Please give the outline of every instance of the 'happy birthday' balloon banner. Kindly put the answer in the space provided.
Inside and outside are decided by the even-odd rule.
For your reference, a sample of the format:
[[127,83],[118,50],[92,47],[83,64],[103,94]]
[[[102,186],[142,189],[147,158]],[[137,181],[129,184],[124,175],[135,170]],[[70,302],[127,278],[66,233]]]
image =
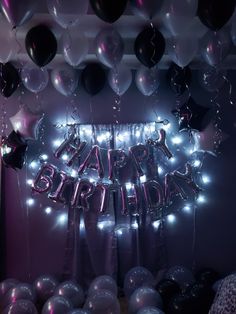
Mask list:
[[[77,176],[68,175],[65,171],[58,170],[57,167],[50,163],[43,163],[37,174],[32,186],[33,193],[47,194],[48,198],[57,203],[62,203],[74,208],[82,208],[86,210],[94,208],[101,213],[106,213],[116,200],[117,207],[123,214],[127,214],[131,213],[136,215],[140,214],[143,209],[158,214],[163,208],[167,208],[178,198],[185,200],[190,199],[197,199],[200,189],[195,179],[195,173],[191,163],[187,162],[183,171],[176,170],[166,173],[162,181],[155,171],[158,162],[155,157],[158,151],[166,159],[175,158],[167,145],[166,136],[164,128],[157,131],[159,135],[157,139],[148,138],[144,144],[139,144],[132,146],[126,151],[123,149],[105,149],[97,145],[93,145],[91,149],[85,140],[81,140],[77,132],[70,133],[53,154],[57,160],[66,160],[66,164],[68,168],[76,169]],[[91,180],[87,174],[91,170],[96,173],[97,180]],[[122,171],[126,174],[125,183],[121,175]],[[129,182],[133,182],[127,184],[127,172],[129,175]],[[144,183],[142,179],[144,177],[148,178]],[[108,167],[103,167],[105,163]],[[66,159],[62,158],[66,155]]]

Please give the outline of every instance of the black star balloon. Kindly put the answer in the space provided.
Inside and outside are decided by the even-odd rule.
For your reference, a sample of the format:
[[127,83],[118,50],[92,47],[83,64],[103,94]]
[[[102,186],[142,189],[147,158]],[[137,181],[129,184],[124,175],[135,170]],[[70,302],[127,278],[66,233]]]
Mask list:
[[210,116],[211,109],[200,105],[195,102],[192,97],[190,97],[187,102],[183,104],[180,108],[173,110],[172,113],[177,117],[179,124],[179,131],[194,130],[198,131],[202,131],[206,128],[209,123],[211,119],[211,114]]
[[3,163],[6,167],[9,167],[14,169],[19,168],[17,169],[22,169],[25,159],[25,154],[27,149],[27,145],[23,138],[17,133],[13,130],[8,137],[3,137],[1,145],[1,156]]

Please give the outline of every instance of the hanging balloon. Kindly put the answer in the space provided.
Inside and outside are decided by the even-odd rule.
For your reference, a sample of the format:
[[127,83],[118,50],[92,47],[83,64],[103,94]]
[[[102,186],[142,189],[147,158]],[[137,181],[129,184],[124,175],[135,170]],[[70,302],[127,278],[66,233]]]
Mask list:
[[30,29],[27,34],[25,40],[25,44],[26,50],[29,56],[33,61],[38,66],[42,67],[50,63],[55,56],[57,51],[57,41],[54,35],[50,29],[47,26],[43,25],[39,25]]
[[73,26],[77,24],[81,16],[82,15],[86,14],[88,9],[88,0],[79,1],[77,0],[47,0],[47,4],[48,10],[50,14],[58,24],[64,28],[67,28]]
[[24,105],[14,116],[10,117],[10,121],[15,132],[17,132],[26,139],[36,139],[37,135],[37,131],[39,124],[41,121],[43,116],[40,114],[36,114],[32,112],[25,106]]
[[157,28],[150,26],[142,31],[136,38],[134,48],[135,54],[138,60],[145,66],[149,68],[150,68],[156,65],[161,59],[165,51],[165,40],[163,36],[158,30]]
[[133,12],[135,15],[143,17],[145,19],[151,19],[155,17],[160,10],[162,6],[164,1],[162,0],[148,0],[144,1],[136,0],[130,0],[131,8]]
[[165,24],[168,29],[173,36],[182,35],[191,29],[191,25],[197,12],[197,10],[198,0],[183,0],[179,1],[173,0],[167,0],[166,12],[165,17]]
[[228,55],[232,46],[232,44],[229,32],[225,30],[221,30],[217,32],[214,32],[210,31],[202,38],[201,49],[202,55],[205,61],[211,66],[219,66],[224,60]]
[[199,0],[198,3],[198,15],[202,23],[212,30],[212,31],[216,31],[222,28],[229,20],[233,14],[234,13],[235,5],[235,0],[226,0],[228,1],[220,0]]
[[169,46],[168,53],[170,57],[170,59],[180,67],[184,67],[188,65],[196,56],[198,51],[198,39],[193,36],[189,37],[190,36],[186,36],[182,37],[178,36],[179,37],[173,37],[169,42]]
[[121,61],[123,56],[124,50],[124,44],[123,40],[120,35],[115,29],[109,28],[110,29],[105,29],[100,31],[95,40],[96,53],[98,60],[104,64],[105,65],[112,68],[117,66]]
[[159,73],[159,69],[156,67],[149,69],[143,66],[141,66],[139,70],[137,70],[135,77],[136,86],[143,95],[148,96],[152,95],[158,88],[160,83]]
[[111,69],[108,76],[108,81],[110,86],[116,94],[120,96],[124,94],[129,88],[132,82],[132,74],[131,70],[126,67],[127,66],[121,65],[123,66],[120,66],[116,69]]
[[19,85],[20,79],[19,74],[17,70],[12,64],[8,62],[9,63],[4,64],[0,63],[0,91],[3,96],[7,98],[11,96],[16,90]]
[[212,92],[216,91],[221,89],[225,82],[225,78],[227,74],[227,71],[225,71],[212,67],[209,66],[209,67],[203,69],[199,71],[199,81],[202,87],[206,89],[207,91]]
[[21,73],[21,78],[24,85],[28,90],[34,93],[38,93],[44,90],[46,87],[48,83],[49,79],[48,71],[45,69],[34,66],[36,65],[31,64],[27,64],[22,68]]
[[99,63],[91,63],[86,66],[82,72],[81,77],[81,82],[86,92],[93,96],[94,95],[95,95],[101,91],[105,85],[106,81],[106,75],[104,70]]
[[65,96],[69,96],[73,94],[78,86],[78,82],[79,78],[78,73],[75,69],[67,65],[63,65],[53,70],[51,74],[51,80],[53,85],[58,92]]
[[[3,137],[1,145],[0,144],[1,150],[1,156],[3,163],[6,167],[10,167],[14,169],[19,168],[17,169],[22,169],[22,168],[24,164],[26,151],[27,149],[27,145],[25,141],[19,134],[14,131],[12,131],[8,137]],[[10,288],[6,290],[6,292],[12,288],[16,286],[16,284],[15,284],[10,287]]]
[[74,67],[78,66],[84,60],[87,55],[89,49],[89,45],[88,40],[82,33],[78,32],[77,28],[70,28],[65,31],[62,37],[62,41],[63,53],[65,60],[68,64]]
[[94,12],[98,17],[104,21],[109,23],[113,23],[120,18],[120,16],[124,13],[127,3],[128,0],[111,1],[109,0],[90,0],[90,4]]
[[14,27],[13,28],[23,25],[25,23],[30,20],[36,10],[36,6],[37,2],[35,1],[27,0],[23,1],[13,0],[4,1],[6,0],[2,0],[0,1],[1,9],[2,11],[5,16],[10,24]]
[[167,73],[167,80],[171,88],[177,95],[181,95],[188,89],[191,82],[192,76],[191,71],[189,67],[186,67],[182,68],[177,65],[174,63],[172,63]]
[[8,63],[7,62],[15,57],[19,49],[19,47],[15,39],[15,35],[13,30],[12,29],[12,28],[3,16],[0,13],[0,27],[2,36],[1,37],[1,41],[0,58],[0,62],[4,63]]

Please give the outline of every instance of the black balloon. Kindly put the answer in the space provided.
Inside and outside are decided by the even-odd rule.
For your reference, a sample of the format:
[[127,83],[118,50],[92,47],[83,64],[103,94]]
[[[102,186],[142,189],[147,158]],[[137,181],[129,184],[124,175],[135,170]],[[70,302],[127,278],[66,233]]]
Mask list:
[[172,298],[169,303],[166,313],[169,314],[190,314],[192,313],[191,308],[192,310],[192,301],[189,295],[183,294],[178,294]]
[[94,95],[98,93],[102,90],[105,85],[106,81],[106,74],[104,70],[99,63],[91,63],[86,66],[82,72],[81,77],[81,82],[86,91],[91,95]]
[[199,314],[197,313],[206,314],[209,312],[212,303],[214,299],[214,292],[211,287],[202,283],[197,282],[191,287],[189,291],[189,295],[191,300],[192,310],[193,314]]
[[235,5],[235,0],[199,0],[198,3],[198,15],[203,24],[204,24],[210,29],[214,31],[216,31],[220,29],[226,24],[233,14],[234,13]]
[[187,102],[183,104],[180,108],[173,110],[172,113],[177,117],[179,124],[179,130],[181,131],[190,130],[203,131],[209,123],[211,118],[210,111],[211,109],[207,107],[204,107],[198,104],[194,101],[192,97],[190,97]]
[[4,64],[0,63],[0,91],[3,96],[8,98],[9,97],[14,93],[17,88],[19,84],[20,80],[19,74],[17,70],[12,64],[8,62],[9,63]]
[[165,280],[160,281],[156,287],[157,292],[158,291],[162,298],[164,305],[167,305],[172,297],[176,294],[180,293],[181,291],[180,287],[179,286],[175,281],[171,280],[163,279]]
[[159,31],[157,28],[151,26],[146,28],[137,36],[137,37],[135,41],[134,48],[135,54],[138,60],[145,66],[149,68],[151,68],[157,64],[161,59],[165,51],[165,47],[166,45],[165,40],[163,36]]
[[186,67],[182,68],[177,65],[174,63],[172,63],[167,73],[167,79],[169,84],[171,88],[177,95],[181,95],[186,91],[189,86],[191,82],[192,76],[191,71],[189,67]]
[[50,29],[47,26],[43,25],[39,25],[34,27],[29,30],[26,36],[25,42],[25,46],[28,54],[35,64],[41,67],[42,67],[48,64],[55,56],[57,52],[57,41],[54,35]]
[[27,144],[23,138],[17,133],[13,130],[8,137],[3,137],[1,145],[1,156],[3,163],[6,167],[9,167],[14,169],[19,168],[17,169],[22,169],[25,159],[25,155],[27,148]]
[[214,270],[209,268],[207,268],[199,271],[196,275],[196,277],[197,281],[206,285],[212,286],[216,281],[220,279],[220,277],[218,273]]
[[124,12],[127,4],[127,0],[90,0],[91,7],[92,7],[95,14],[101,19],[106,22],[110,23],[114,23]]

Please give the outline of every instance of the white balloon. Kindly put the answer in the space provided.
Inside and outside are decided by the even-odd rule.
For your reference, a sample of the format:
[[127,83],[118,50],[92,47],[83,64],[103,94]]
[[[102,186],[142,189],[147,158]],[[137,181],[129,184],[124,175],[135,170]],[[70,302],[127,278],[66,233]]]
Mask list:
[[58,92],[65,96],[69,96],[73,94],[76,89],[78,85],[78,72],[74,69],[71,67],[67,65],[63,65],[53,70],[51,74],[51,80],[53,85]]
[[193,36],[192,37],[184,36],[179,36],[173,38],[169,40],[169,50],[168,52],[171,60],[178,65],[178,66],[183,67],[187,66],[194,58],[196,55],[198,51],[198,39]]
[[49,79],[48,71],[44,68],[40,68],[36,66],[33,64],[27,64],[22,68],[21,73],[21,78],[24,85],[29,91],[36,93],[43,91],[46,87],[48,83]]
[[2,15],[0,13],[0,26],[1,32],[0,41],[1,45],[0,50],[0,62],[2,63],[6,63],[14,58],[20,48],[16,41],[14,32],[12,29],[12,27]]
[[128,89],[130,86],[132,82],[132,74],[131,70],[126,67],[127,66],[122,65],[117,68],[117,70],[113,69],[110,70],[108,77],[108,81],[110,86],[116,94],[120,96],[124,94]]
[[146,67],[142,66],[141,66],[139,70],[136,73],[135,80],[137,88],[138,88],[143,95],[147,96],[151,96],[158,88],[160,83],[159,78],[159,71],[157,67],[152,68],[150,69]]
[[88,40],[84,35],[84,34],[77,32],[79,31],[75,28],[71,28],[64,32],[64,33],[62,37],[62,41],[63,53],[65,60],[69,65],[74,66],[74,67],[79,65],[85,58],[87,54],[89,49],[89,45]]

